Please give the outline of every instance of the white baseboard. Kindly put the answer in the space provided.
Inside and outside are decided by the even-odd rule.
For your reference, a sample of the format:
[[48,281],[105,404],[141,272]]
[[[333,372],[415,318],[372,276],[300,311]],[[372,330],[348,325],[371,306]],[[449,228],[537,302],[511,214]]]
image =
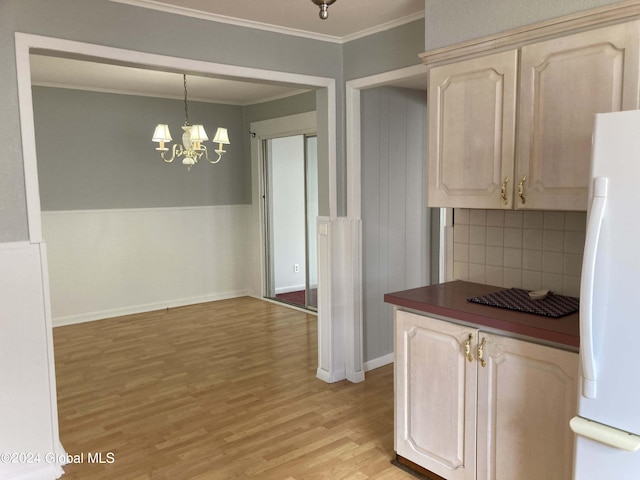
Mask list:
[[347,379],[346,378],[346,370],[344,369],[337,370],[333,372],[330,372],[318,367],[316,377],[317,378],[327,383],[333,383]]
[[394,363],[394,353],[390,353],[381,357],[376,358],[369,361],[365,362],[363,366],[365,372],[390,364]]
[[239,290],[241,291],[226,292],[182,299],[176,299],[153,303],[128,306],[120,308],[80,314],[63,317],[53,318],[53,327],[69,325],[117,317],[127,315],[142,313],[169,308],[174,308],[191,305],[250,295],[248,290]]

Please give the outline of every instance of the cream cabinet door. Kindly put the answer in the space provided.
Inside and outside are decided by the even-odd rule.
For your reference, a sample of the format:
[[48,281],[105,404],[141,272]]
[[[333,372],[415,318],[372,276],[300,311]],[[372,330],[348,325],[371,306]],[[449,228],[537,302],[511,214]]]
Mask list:
[[574,210],[586,210],[594,114],[638,108],[638,64],[640,40],[640,22],[631,22],[563,37],[523,47],[521,53],[521,77],[520,81],[518,139],[516,158],[517,167],[515,185],[522,184],[522,195],[517,194],[514,199],[516,208]]
[[[512,208],[512,201],[514,150],[517,61],[517,51],[514,50],[433,68],[429,71],[428,104],[428,205],[435,207],[499,208]],[[501,194],[503,183],[505,187],[504,200]]]
[[469,341],[471,350],[478,332],[474,329],[402,311],[396,311],[395,368],[396,395],[395,416],[395,445],[397,454],[449,480],[471,480],[475,478],[476,361],[469,362],[465,356],[465,342]]
[[477,464],[478,480],[572,480],[573,443],[574,439],[568,421],[576,414],[577,398],[578,354],[527,342],[480,332],[479,343],[487,342],[483,348],[485,366],[478,365],[478,453]]

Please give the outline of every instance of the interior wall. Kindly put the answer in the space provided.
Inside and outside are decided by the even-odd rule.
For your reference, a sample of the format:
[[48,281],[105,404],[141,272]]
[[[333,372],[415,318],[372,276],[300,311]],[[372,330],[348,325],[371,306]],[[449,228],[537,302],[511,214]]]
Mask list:
[[[11,67],[0,70],[0,103],[4,107],[0,112],[0,140],[6,152],[0,159],[0,222],[0,242],[24,241],[28,239],[25,183],[19,118],[15,44],[14,32],[24,32],[137,51],[217,63],[337,79],[337,89],[342,89],[341,45],[337,44],[214,22],[141,8],[104,0],[88,0],[81,2],[74,0],[3,0],[0,4],[0,63]],[[342,120],[338,117],[336,142],[337,162],[345,162],[342,156],[344,137]],[[323,199],[328,197],[328,184],[321,184]],[[327,170],[328,155],[318,158]],[[180,32],[180,35],[167,35],[167,32]]]
[[621,0],[538,0],[534,1],[526,0],[485,0],[481,2],[473,0],[425,0],[425,50],[430,50],[489,35],[573,13],[619,2]]
[[[25,132],[21,131],[18,91],[26,87],[18,84],[18,70],[23,71],[24,57],[17,58],[15,36],[18,32],[126,50],[136,52],[185,60],[190,65],[212,63],[331,79],[335,81],[335,91],[323,87],[316,92],[318,115],[320,214],[344,212],[345,199],[344,130],[344,89],[341,45],[155,11],[105,0],[1,0],[0,5],[0,63],[7,67],[0,69],[0,140],[4,153],[0,160],[0,242],[26,244],[30,241],[24,168],[32,168],[29,161],[25,166],[24,157],[32,158],[29,144],[23,153],[22,138],[30,138],[28,119]],[[51,448],[40,447],[43,439],[55,440],[57,435],[55,398],[55,377],[44,365],[33,362],[22,362],[14,352],[27,352],[52,345],[50,326],[40,321],[28,323],[32,318],[22,310],[16,309],[15,301],[0,304],[0,313],[21,326],[20,332],[2,327],[3,345],[11,345],[12,349],[0,349],[9,359],[0,370],[2,384],[12,386],[0,412],[0,447],[1,451],[50,452]],[[31,294],[26,302],[48,300],[48,279],[45,272],[29,270],[25,281]],[[52,418],[41,418],[39,432],[14,427],[13,419],[35,414],[36,410],[50,412]],[[28,475],[51,479],[42,472],[48,465],[27,465],[24,472],[16,472],[11,465],[0,465],[0,476],[15,478]],[[44,387],[43,373],[48,379],[47,390],[54,393],[48,397],[32,395],[34,383]],[[342,338],[334,338],[337,348],[329,354],[336,363],[341,360]],[[330,191],[329,177],[335,173],[329,162],[335,152],[336,167],[335,190]],[[323,326],[342,325],[342,319],[330,315]],[[28,271],[13,261],[9,276]],[[327,377],[338,378],[338,373],[329,370]],[[250,256],[255,256],[255,249],[251,249]],[[322,311],[330,312],[325,304]],[[36,292],[43,285],[44,291]],[[14,380],[10,385],[6,379]]]
[[383,31],[345,43],[343,49],[343,64],[345,81],[351,80],[389,71],[420,64],[419,54],[424,51],[424,38],[425,20],[422,18],[413,22],[406,24],[401,27]]
[[[189,120],[202,122],[211,137],[216,126],[229,127],[231,144],[221,162],[214,166],[203,160],[189,171],[177,160],[168,164],[162,160],[150,138],[158,122],[168,122],[174,139],[179,139],[184,117],[183,101],[45,87],[33,87],[33,98],[44,239],[48,246],[52,313],[55,326],[220,299],[252,293],[253,275],[259,275],[260,269],[252,265],[250,238],[259,234],[251,212],[251,160],[243,139],[249,136],[244,126],[247,108],[254,113],[257,108],[189,102]],[[308,108],[308,94],[270,102],[272,115]],[[88,148],[73,148],[79,143]]]
[[[168,147],[181,142],[182,126],[185,121],[183,101],[159,98],[35,86],[32,90],[41,205],[42,211],[81,210],[251,204],[251,192],[244,178],[250,175],[250,159],[244,150],[243,107],[188,101],[189,119],[192,124],[202,123],[211,140],[218,126],[228,127],[231,144],[226,147],[227,152],[219,163],[212,165],[204,158],[188,172],[179,157],[171,163],[164,162],[151,139],[156,124],[165,123],[169,125],[173,141]],[[217,146],[208,140],[207,145],[211,160],[218,157],[213,151]]]
[[388,293],[430,284],[429,264],[430,238],[428,231],[430,213],[426,206],[425,194],[426,176],[424,159],[426,155],[426,105],[425,92],[398,88],[383,87],[361,91],[362,165],[362,197],[364,360],[374,364],[393,360],[393,314],[391,305],[384,303],[383,296]]

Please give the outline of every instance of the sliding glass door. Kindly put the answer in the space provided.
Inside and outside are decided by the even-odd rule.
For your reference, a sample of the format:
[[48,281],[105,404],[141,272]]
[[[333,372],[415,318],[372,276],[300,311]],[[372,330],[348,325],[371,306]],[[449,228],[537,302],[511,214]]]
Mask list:
[[317,166],[317,138],[307,134],[264,140],[263,148],[265,180],[264,191],[265,211],[267,275],[266,297],[312,310],[317,309],[317,270],[316,221],[318,213]]

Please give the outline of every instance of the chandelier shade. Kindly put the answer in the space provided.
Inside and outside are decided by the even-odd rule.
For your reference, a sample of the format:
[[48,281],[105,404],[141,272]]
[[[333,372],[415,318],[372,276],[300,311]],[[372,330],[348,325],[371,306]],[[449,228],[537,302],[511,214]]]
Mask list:
[[171,142],[172,138],[167,124],[158,124],[155,129],[152,140],[154,142],[158,142],[159,146],[155,150],[163,151],[167,151],[169,149],[164,146],[164,142]]
[[174,144],[171,150],[171,157],[167,158],[164,153],[170,150],[164,144],[172,141],[171,133],[167,124],[158,124],[155,129],[152,137],[152,141],[158,143],[156,150],[161,152],[161,158],[167,163],[171,163],[177,157],[183,157],[182,164],[187,166],[188,171],[204,156],[206,160],[213,164],[218,163],[226,151],[222,146],[230,144],[228,132],[226,128],[220,127],[217,130],[213,142],[218,144],[218,148],[214,150],[218,157],[217,159],[209,159],[207,146],[202,143],[210,140],[203,125],[199,124],[193,125],[189,122],[188,113],[186,74],[183,75],[184,85],[184,100],[185,122],[182,128],[183,132],[181,140],[182,144]]
[[223,144],[227,145],[230,144],[228,133],[228,132],[226,128],[219,127],[213,140],[213,143],[217,143],[221,145]]

